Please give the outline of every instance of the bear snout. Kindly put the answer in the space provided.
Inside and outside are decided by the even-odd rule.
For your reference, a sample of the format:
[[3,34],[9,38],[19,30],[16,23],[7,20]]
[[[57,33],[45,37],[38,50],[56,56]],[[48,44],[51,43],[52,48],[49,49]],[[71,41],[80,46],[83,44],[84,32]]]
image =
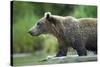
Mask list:
[[27,32],[31,35],[35,34],[31,31],[29,31]]
[[38,36],[40,33],[38,31],[34,30],[30,31],[28,31],[29,34],[33,36]]

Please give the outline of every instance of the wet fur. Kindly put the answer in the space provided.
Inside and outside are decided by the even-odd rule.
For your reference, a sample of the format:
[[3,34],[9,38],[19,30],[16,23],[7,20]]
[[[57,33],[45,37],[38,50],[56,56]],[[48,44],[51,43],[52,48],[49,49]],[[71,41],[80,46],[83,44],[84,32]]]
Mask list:
[[[96,22],[97,22],[95,18],[87,18],[75,19],[74,17],[68,16],[69,17],[65,17],[62,21],[61,19],[62,22],[59,22],[59,20],[55,20],[51,21],[46,20],[47,26],[47,28],[48,26],[50,31],[51,29],[53,36],[54,34],[57,38],[59,43],[59,50],[57,56],[63,56],[61,55],[65,56],[67,52],[68,48],[69,46],[70,48],[70,46],[76,50],[79,56],[87,55],[87,54],[86,50],[95,51],[93,52],[97,53],[97,27]],[[53,23],[50,23],[51,22]]]
[[[54,15],[50,15],[52,14],[48,13],[44,15],[46,16],[44,17],[37,22],[39,23],[43,22],[42,24],[44,23],[45,28],[46,26],[47,31],[44,32],[47,34],[53,34],[58,40],[59,45],[58,50],[56,56],[58,57],[62,56],[66,56],[67,54],[68,48],[70,47],[74,48],[77,52],[78,55],[80,56],[87,55],[87,50],[93,51],[93,52],[97,53],[97,22],[96,18],[83,18],[77,19],[73,17],[69,16],[65,17]],[[37,33],[37,31],[32,30],[30,30],[35,32],[33,33]],[[44,33],[43,30],[40,34]],[[37,27],[36,29],[38,30]]]

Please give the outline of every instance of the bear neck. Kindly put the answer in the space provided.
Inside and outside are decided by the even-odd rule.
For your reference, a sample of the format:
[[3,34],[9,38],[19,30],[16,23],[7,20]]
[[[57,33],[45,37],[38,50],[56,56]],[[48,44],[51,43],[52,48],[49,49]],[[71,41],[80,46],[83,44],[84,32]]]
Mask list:
[[63,23],[57,22],[57,24],[56,25],[52,24],[49,24],[49,29],[51,34],[52,34],[59,40],[65,42],[64,31],[64,27]]

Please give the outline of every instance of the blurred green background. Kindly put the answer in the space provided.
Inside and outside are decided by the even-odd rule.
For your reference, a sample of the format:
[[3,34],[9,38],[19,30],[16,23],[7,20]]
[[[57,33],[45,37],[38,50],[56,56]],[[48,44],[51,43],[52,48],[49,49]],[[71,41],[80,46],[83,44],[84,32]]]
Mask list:
[[[13,34],[13,46],[12,51],[13,49],[13,54],[26,53],[30,53],[34,54],[38,52],[40,52],[40,53],[48,55],[49,54],[55,54],[57,50],[57,39],[51,35],[43,35],[43,34],[39,36],[31,36],[28,32],[29,29],[36,24],[36,23],[40,18],[44,16],[44,13],[49,11],[50,12],[55,15],[66,16],[70,15],[71,16],[78,18],[87,17],[95,17],[96,19],[97,15],[97,7],[95,6],[83,5],[79,5],[63,4],[59,4],[43,3],[31,2],[17,1],[13,1],[11,5],[12,5],[12,13],[13,19],[12,17],[13,22],[12,24],[13,32],[12,30]],[[16,64],[17,62],[17,61],[15,62]],[[18,60],[18,58],[16,59]]]

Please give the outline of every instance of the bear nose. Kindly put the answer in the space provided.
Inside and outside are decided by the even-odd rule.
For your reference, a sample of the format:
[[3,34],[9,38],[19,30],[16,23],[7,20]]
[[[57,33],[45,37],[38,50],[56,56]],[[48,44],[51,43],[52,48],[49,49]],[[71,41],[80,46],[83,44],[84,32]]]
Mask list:
[[32,32],[30,31],[27,32],[32,35]]

